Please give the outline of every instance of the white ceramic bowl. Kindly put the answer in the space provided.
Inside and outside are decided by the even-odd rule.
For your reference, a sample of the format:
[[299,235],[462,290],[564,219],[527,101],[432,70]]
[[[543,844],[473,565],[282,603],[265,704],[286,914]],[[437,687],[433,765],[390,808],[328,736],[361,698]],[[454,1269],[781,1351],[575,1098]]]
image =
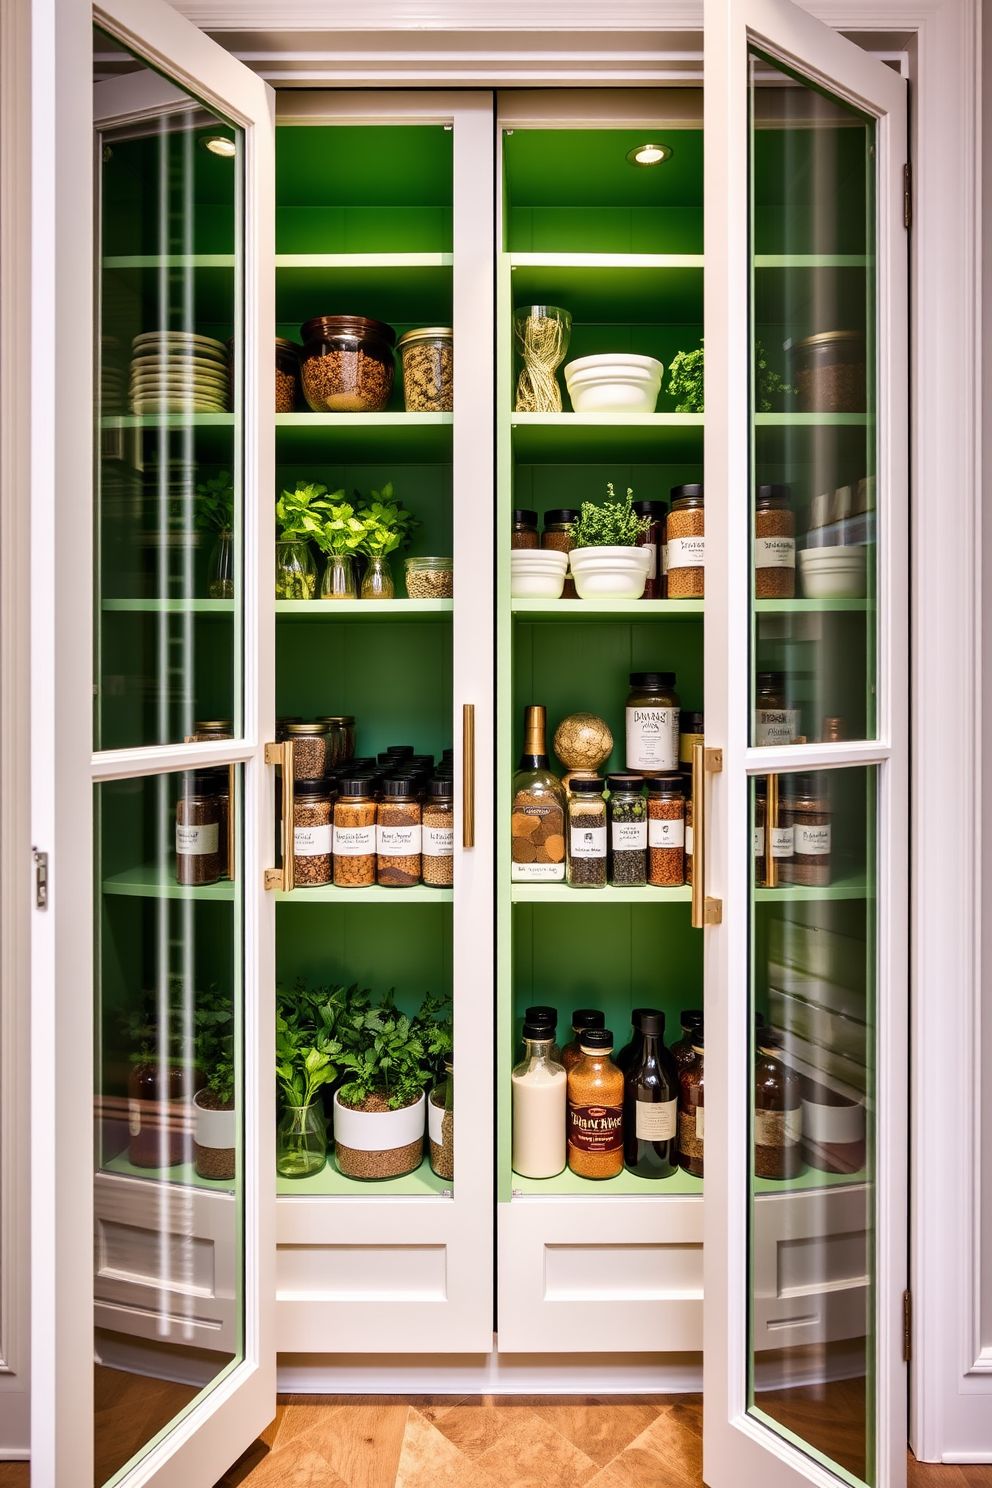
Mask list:
[[639,599],[643,593],[652,555],[649,547],[601,546],[575,549],[568,555],[577,593],[580,599]]
[[655,358],[629,353],[612,353],[584,357],[567,364],[563,370],[574,412],[654,413],[664,371],[664,365]]
[[863,546],[836,546],[802,549],[797,554],[802,593],[805,598],[818,599],[860,598],[865,596],[867,583],[867,548]]
[[562,594],[570,555],[557,550],[533,549],[512,549],[511,554],[511,596],[517,598],[541,598],[558,599]]

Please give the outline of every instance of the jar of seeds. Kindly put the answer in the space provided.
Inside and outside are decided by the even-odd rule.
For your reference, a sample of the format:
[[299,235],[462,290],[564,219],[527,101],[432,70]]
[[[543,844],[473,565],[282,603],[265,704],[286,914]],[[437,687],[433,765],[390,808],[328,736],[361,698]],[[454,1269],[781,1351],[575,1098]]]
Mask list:
[[823,772],[785,777],[787,789],[781,812],[781,826],[791,830],[791,855],[783,858],[779,865],[780,882],[815,887],[828,887],[831,881],[831,816],[827,782]]
[[601,888],[607,884],[607,831],[606,808],[603,796],[604,785],[602,779],[573,777],[567,801],[567,882],[574,887]]
[[311,723],[287,723],[284,727],[285,739],[293,743],[293,771],[294,781],[323,778],[328,767],[327,744],[329,730],[326,723],[315,721]]
[[293,841],[294,865],[294,881],[297,888],[325,885],[332,883],[333,815],[331,785],[325,780],[300,780],[294,786]]
[[453,1121],[454,1117],[453,1098],[453,1059],[449,1056],[445,1061],[444,1072],[431,1091],[428,1103],[428,1126],[430,1165],[436,1175],[448,1181],[453,1180]]
[[302,387],[307,402],[313,412],[377,412],[385,409],[391,393],[394,374],[393,349],[396,334],[391,326],[361,316],[335,315],[315,317],[300,328],[303,345],[301,360]]
[[327,715],[316,719],[317,723],[327,727],[326,754],[327,760],[326,769],[329,774],[336,766],[345,764],[353,758],[354,750],[354,728],[355,720],[353,715]]
[[511,549],[537,549],[541,545],[537,529],[538,515],[535,510],[525,509],[514,509],[512,513],[511,532]]
[[417,782],[409,776],[385,778],[382,783],[382,798],[376,809],[377,882],[382,886],[393,888],[409,887],[418,884],[421,878],[421,808],[417,791]]
[[434,327],[411,330],[402,335],[396,345],[402,360],[405,407],[407,412],[450,412],[453,408],[453,332],[451,328]]
[[791,488],[786,485],[763,484],[757,487],[755,501],[754,570],[754,599],[777,598],[792,598],[795,594],[795,517],[791,504]]
[[217,781],[211,771],[183,772],[180,787],[181,792],[176,808],[175,846],[176,852],[176,880],[183,886],[200,886],[216,883],[221,875],[220,835],[221,827],[221,807],[217,792]]
[[444,599],[453,597],[453,561],[451,557],[425,556],[405,559],[405,574],[407,594],[410,599]]
[[373,886],[375,882],[375,836],[376,804],[370,792],[368,779],[343,776],[338,783],[338,798],[334,805],[333,818],[333,879],[335,886],[360,888]]
[[642,886],[647,883],[647,804],[642,793],[643,782],[640,776],[628,774],[611,774],[606,778],[609,791],[609,880],[611,885],[618,887]]
[[703,485],[692,483],[671,488],[672,506],[666,522],[667,570],[667,597],[672,598],[702,598],[704,594],[705,534]]
[[648,883],[660,887],[682,886],[684,878],[685,802],[681,775],[669,775],[650,779],[646,782],[648,817]]
[[429,782],[428,793],[422,812],[422,874],[424,884],[437,887],[450,887],[453,882],[454,823],[453,800],[453,780],[436,776]]
[[[553,509],[544,512],[544,528],[541,538],[541,549],[561,551],[567,554],[571,552],[574,545],[572,539],[572,524],[579,518],[580,512],[574,509]],[[578,599],[574,581],[569,571],[566,577],[561,599]]]
[[290,413],[295,410],[298,398],[300,378],[300,347],[294,342],[285,338],[275,337],[275,413]]

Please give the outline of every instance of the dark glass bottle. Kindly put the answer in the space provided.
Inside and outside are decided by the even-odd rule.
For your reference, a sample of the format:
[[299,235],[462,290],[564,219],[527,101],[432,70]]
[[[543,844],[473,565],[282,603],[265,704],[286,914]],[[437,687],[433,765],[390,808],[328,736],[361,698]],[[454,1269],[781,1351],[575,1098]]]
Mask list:
[[705,1116],[704,1093],[704,1031],[701,1023],[692,1030],[692,1061],[680,1070],[680,1087],[678,1120],[679,1132],[678,1144],[680,1166],[687,1172],[700,1178],[704,1177],[704,1130]]
[[624,1110],[624,1160],[627,1170],[643,1178],[660,1179],[671,1177],[677,1169],[677,1120],[679,1089],[679,1076],[675,1062],[663,1043],[665,1020],[663,1013],[655,1010],[641,1010],[640,1025],[641,1046],[634,1061],[625,1074]]
[[641,1021],[642,1015],[658,1011],[651,1008],[634,1008],[631,1013],[632,1037],[627,1043],[614,1057],[614,1062],[626,1073],[635,1061],[642,1046]]
[[695,1029],[703,1026],[703,1011],[698,1009],[687,1009],[680,1012],[680,1022],[682,1037],[669,1048],[679,1070],[688,1066],[694,1058],[692,1043],[692,1036]]
[[754,1176],[781,1180],[797,1176],[802,1166],[802,1096],[800,1078],[781,1059],[783,1040],[778,1030],[760,1026],[756,1031],[757,1052],[755,1065],[754,1124]]

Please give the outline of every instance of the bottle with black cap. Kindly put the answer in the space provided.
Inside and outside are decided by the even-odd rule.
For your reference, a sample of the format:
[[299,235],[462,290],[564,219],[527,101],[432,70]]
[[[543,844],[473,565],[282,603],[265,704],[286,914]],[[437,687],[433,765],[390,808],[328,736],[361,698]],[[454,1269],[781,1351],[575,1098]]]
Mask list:
[[800,1078],[782,1060],[784,1040],[779,1030],[759,1025],[756,1029],[756,1045],[754,1109],[754,1176],[781,1180],[796,1177],[802,1166],[802,1095]]
[[645,776],[674,773],[678,770],[681,700],[675,689],[676,678],[674,672],[634,672],[629,675],[630,691],[626,700],[626,770]]
[[376,825],[377,881],[382,886],[394,888],[410,887],[419,883],[421,878],[421,808],[416,778],[408,775],[385,777],[382,783],[382,798],[377,807]]
[[541,1179],[554,1177],[564,1169],[566,1161],[566,1102],[567,1080],[564,1068],[552,1056],[552,1029],[548,1023],[524,1024],[523,1033],[525,1049],[523,1060],[513,1069],[511,1076],[512,1118],[511,1167],[523,1177]]
[[599,1009],[584,1008],[573,1011],[571,1023],[573,1038],[561,1049],[561,1061],[567,1072],[576,1064],[581,1056],[580,1047],[580,1035],[585,1028],[603,1029],[605,1025],[605,1014]]
[[536,510],[524,509],[514,509],[512,513],[511,538],[511,549],[537,549],[540,545],[537,527],[538,515]]
[[611,1059],[614,1040],[610,1030],[586,1027],[579,1034],[580,1058],[568,1073],[568,1166],[579,1176],[603,1181],[616,1176],[623,1170],[623,1122],[624,1076]]
[[551,1055],[554,1062],[561,1063],[561,1055],[557,1042],[557,1028],[558,1016],[557,1009],[548,1005],[536,1005],[526,1008],[524,1017],[526,1024],[532,1026],[542,1025],[551,1029],[550,1036],[552,1040]]
[[664,1045],[665,1017],[659,1010],[639,1010],[640,1048],[625,1075],[624,1098],[624,1163],[627,1170],[642,1178],[661,1179],[671,1177],[677,1170],[677,1125],[679,1078],[675,1061]]
[[614,1061],[625,1074],[636,1060],[639,1055],[642,1045],[641,1022],[642,1015],[653,1013],[657,1010],[650,1008],[634,1008],[631,1013],[632,1037],[616,1055]]
[[651,551],[651,561],[641,599],[657,599],[665,596],[664,580],[667,575],[662,572],[665,526],[668,510],[668,503],[657,500],[639,500],[631,502],[631,509],[637,516],[650,518],[651,525],[637,537],[637,546],[648,547]]
[[675,1061],[677,1068],[681,1069],[691,1063],[694,1057],[692,1039],[694,1030],[703,1026],[703,1011],[699,1009],[684,1009],[680,1014],[680,1024],[682,1037],[670,1046],[670,1052]]

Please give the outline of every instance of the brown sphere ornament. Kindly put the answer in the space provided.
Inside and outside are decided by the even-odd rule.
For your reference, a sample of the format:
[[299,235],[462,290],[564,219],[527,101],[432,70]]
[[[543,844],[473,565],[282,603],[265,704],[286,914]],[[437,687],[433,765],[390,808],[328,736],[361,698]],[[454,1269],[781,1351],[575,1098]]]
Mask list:
[[605,721],[596,715],[586,712],[579,712],[566,717],[558,726],[554,735],[553,746],[555,754],[568,771],[594,773],[612,753],[614,740],[611,731]]

